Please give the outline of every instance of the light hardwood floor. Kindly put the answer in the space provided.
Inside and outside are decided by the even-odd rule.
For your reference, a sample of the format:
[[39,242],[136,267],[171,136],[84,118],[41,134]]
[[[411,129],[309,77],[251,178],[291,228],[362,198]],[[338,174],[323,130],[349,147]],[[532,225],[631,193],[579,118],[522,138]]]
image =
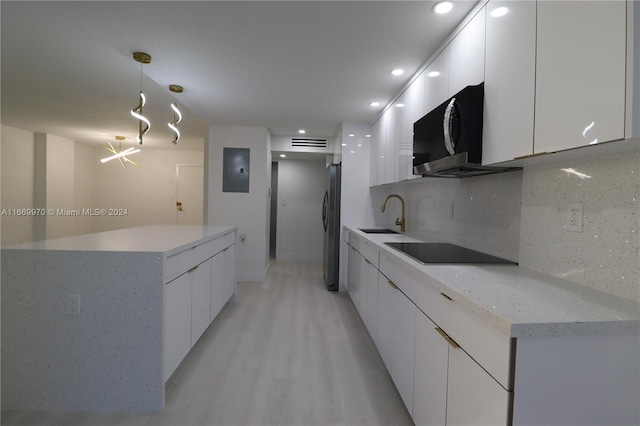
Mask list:
[[327,291],[324,286],[322,263],[273,262],[266,283],[238,283],[236,297],[227,304],[166,385],[166,407],[161,413],[95,413],[2,411],[2,425],[164,425],[168,426],[219,425],[391,425],[413,424],[348,294]]

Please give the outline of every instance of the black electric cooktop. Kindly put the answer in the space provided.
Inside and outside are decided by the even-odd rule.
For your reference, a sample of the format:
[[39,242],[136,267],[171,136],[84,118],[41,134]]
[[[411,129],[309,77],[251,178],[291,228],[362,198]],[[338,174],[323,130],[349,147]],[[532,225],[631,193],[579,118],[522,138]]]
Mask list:
[[384,244],[388,245],[402,252],[417,261],[424,264],[442,263],[471,264],[507,264],[516,265],[517,263],[497,257],[448,243],[400,242],[385,242]]

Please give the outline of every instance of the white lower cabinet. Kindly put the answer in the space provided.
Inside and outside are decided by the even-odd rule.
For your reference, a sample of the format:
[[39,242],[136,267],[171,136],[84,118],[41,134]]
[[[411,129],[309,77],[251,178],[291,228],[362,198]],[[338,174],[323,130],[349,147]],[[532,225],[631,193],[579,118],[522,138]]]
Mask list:
[[209,302],[210,306],[210,313],[209,324],[213,321],[228,299],[225,298],[225,261],[224,252],[220,252],[211,258],[211,280],[210,282],[211,290]]
[[[185,268],[192,267],[165,284],[164,367],[164,377],[165,383],[206,330],[235,291],[236,274],[235,269],[235,231],[217,239],[191,249],[174,256],[180,259],[180,266]],[[211,257],[196,265],[192,265],[205,257],[192,256],[210,248],[214,249],[209,253]],[[170,271],[177,270],[173,263]]]
[[212,289],[212,268],[211,270],[212,258],[208,260],[195,267],[196,268],[188,273],[192,275],[192,293],[191,316],[191,346],[193,346],[208,327],[211,321],[211,306],[210,301]]
[[368,262],[367,267],[366,283],[367,287],[367,307],[365,324],[366,324],[368,331],[374,341],[377,345],[378,311],[379,278],[379,272],[375,266]]
[[166,305],[165,318],[165,351],[164,374],[165,380],[169,378],[189,351],[191,347],[191,315],[192,293],[192,278],[190,274],[186,273],[166,284],[165,289],[165,301]]
[[460,426],[493,425],[508,425],[508,411],[510,394],[461,348],[449,345],[448,352],[448,365],[447,408],[446,424]]
[[409,412],[412,412],[413,403],[414,379],[415,333],[415,320],[416,308],[412,301],[405,296],[392,282],[381,277],[382,281],[379,286],[378,315],[378,338],[381,343],[379,349],[386,366]]
[[449,344],[436,331],[437,326],[423,313],[418,310],[416,316],[415,370],[414,387],[414,397],[412,417],[416,425],[439,426],[444,425],[446,420],[447,395],[448,357]]

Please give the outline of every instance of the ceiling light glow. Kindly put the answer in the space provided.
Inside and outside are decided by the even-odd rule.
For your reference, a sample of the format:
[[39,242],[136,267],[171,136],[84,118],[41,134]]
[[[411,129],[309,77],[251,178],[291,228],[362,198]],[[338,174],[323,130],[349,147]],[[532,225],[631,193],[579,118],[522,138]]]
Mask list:
[[445,14],[449,12],[453,9],[453,5],[451,2],[447,1],[443,1],[434,5],[433,10],[436,14]]
[[406,104],[400,103],[399,103],[395,105],[397,108],[403,108],[405,105]]
[[286,155],[284,154],[280,154],[281,159],[282,158],[286,158]]
[[371,102],[370,105],[372,107],[377,107],[381,104],[379,102],[373,101],[375,102]]
[[301,134],[305,134],[306,132],[306,130],[302,129],[298,130],[298,133]]
[[394,76],[400,76],[404,74],[404,70],[399,68],[391,70],[391,74]]
[[432,71],[426,74],[428,75],[426,76],[431,77],[436,77],[440,75],[440,72],[438,71]]
[[350,134],[347,136],[352,137],[356,136],[354,135],[356,134]]

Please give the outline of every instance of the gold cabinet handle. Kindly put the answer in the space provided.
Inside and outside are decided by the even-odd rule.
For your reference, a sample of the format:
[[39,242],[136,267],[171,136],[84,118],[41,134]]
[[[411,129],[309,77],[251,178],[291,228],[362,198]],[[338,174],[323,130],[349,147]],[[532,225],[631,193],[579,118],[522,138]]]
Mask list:
[[367,264],[371,265],[371,262],[367,259],[366,258],[364,259]]
[[440,294],[445,298],[450,301],[454,300],[453,299],[444,293],[441,292]]
[[517,157],[514,157],[514,160],[518,160],[536,157],[546,155],[550,153],[546,152],[541,152],[525,155]]
[[397,290],[399,290],[399,289],[392,281],[388,280],[387,279],[387,283],[393,288]]
[[187,273],[191,273],[195,271],[197,268],[198,270],[199,265],[197,265],[195,266],[189,270],[188,269]]
[[457,349],[458,348],[460,347],[445,331],[438,327],[435,328],[435,329],[451,346]]

